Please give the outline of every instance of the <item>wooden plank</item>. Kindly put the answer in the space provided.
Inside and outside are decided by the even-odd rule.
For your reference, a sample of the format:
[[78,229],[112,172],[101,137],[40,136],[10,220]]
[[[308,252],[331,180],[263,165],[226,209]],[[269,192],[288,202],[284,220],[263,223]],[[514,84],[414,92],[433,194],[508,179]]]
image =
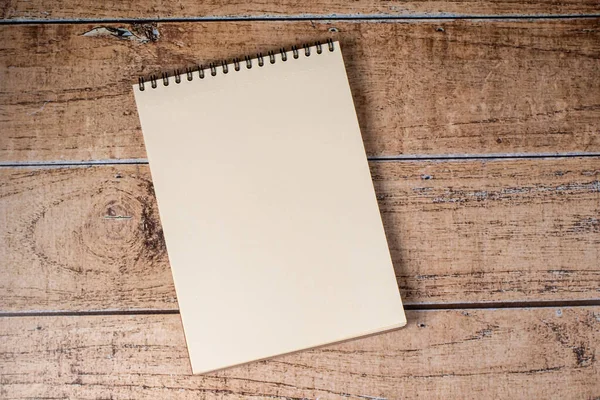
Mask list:
[[224,399],[272,398],[277,399],[390,399],[413,398],[441,399],[456,398],[466,399],[491,398],[524,399],[548,398],[567,399],[592,399],[600,395],[599,362],[596,356],[600,350],[600,307],[408,312],[409,326],[395,332],[280,357],[202,376],[191,376],[179,315],[25,317],[0,319],[0,397],[15,399],[51,398]]
[[[600,35],[600,18],[526,21],[432,21],[420,23],[392,22],[351,22],[329,21],[166,23],[156,26],[160,36],[157,41],[140,42],[151,35],[152,27],[122,25],[135,34],[122,40],[87,24],[0,26],[0,121],[0,159],[4,162],[146,158],[142,137],[130,85],[138,75],[188,66],[200,61],[205,62],[331,37],[341,42],[367,151],[370,156],[390,156],[419,154],[600,152]],[[92,31],[96,36],[84,36]]]
[[[371,168],[400,289],[407,304],[524,301],[598,300],[600,296],[600,219],[600,158],[529,159],[527,160],[428,162],[372,162]],[[147,164],[50,169],[0,168],[0,253],[0,303],[2,311],[175,309],[177,305]]]
[[447,1],[441,0],[432,1],[414,0],[398,1],[357,0],[352,2],[336,0],[298,2],[291,0],[272,2],[250,1],[245,2],[201,1],[184,0],[176,2],[152,2],[136,1],[112,3],[98,2],[87,0],[39,0],[35,1],[16,0],[7,2],[0,10],[0,19],[20,21],[32,21],[86,19],[139,19],[184,18],[269,17],[279,18],[292,17],[353,17],[387,17],[414,16],[433,17],[437,16],[494,15],[562,15],[597,14],[600,8],[596,0],[565,0],[558,2],[550,0],[517,1],[501,0],[478,0],[474,1],[460,0]]

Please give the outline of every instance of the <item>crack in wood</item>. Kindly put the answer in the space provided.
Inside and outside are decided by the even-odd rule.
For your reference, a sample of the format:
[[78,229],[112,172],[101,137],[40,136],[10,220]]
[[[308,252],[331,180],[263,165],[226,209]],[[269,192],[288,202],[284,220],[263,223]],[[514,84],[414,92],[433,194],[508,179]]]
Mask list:
[[156,24],[138,24],[132,24],[131,29],[120,27],[102,26],[94,28],[81,34],[81,36],[90,37],[112,37],[124,40],[129,40],[136,41],[142,44],[159,41],[160,34],[157,28]]

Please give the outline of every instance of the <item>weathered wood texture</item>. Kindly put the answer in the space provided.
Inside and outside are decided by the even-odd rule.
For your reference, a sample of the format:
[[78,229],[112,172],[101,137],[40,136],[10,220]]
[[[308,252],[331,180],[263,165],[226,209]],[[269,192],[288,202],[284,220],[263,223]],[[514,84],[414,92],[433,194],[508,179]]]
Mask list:
[[122,25],[136,34],[125,40],[109,35],[81,36],[99,26],[80,24],[0,26],[0,162],[146,158],[142,137],[130,85],[138,75],[192,65],[199,61],[206,62],[331,37],[341,41],[352,90],[368,154],[372,156],[389,156],[419,154],[600,152],[600,18],[527,21],[444,21],[416,23],[389,22],[312,22],[308,21],[260,22],[165,23],[157,26],[160,36],[157,41],[141,43],[151,29],[145,26]]
[[437,0],[433,1],[417,0],[394,0],[390,1],[364,0],[347,1],[333,0],[318,1],[314,0],[304,1],[286,0],[274,2],[256,1],[203,1],[185,0],[174,2],[143,1],[113,2],[96,2],[88,0],[40,0],[36,1],[16,0],[6,0],[4,6],[0,8],[0,19],[18,20],[111,19],[134,19],[222,17],[299,17],[334,17],[388,16],[392,17],[405,16],[416,16],[501,15],[558,15],[597,14],[600,10],[600,6],[596,0],[527,0],[512,1],[508,0]]
[[[371,162],[371,168],[400,288],[407,304],[542,300],[587,300],[600,298],[600,219],[600,158],[568,158],[562,159],[432,162]],[[0,304],[3,311],[130,309],[177,309],[176,301],[147,164],[48,169],[0,168]]]
[[510,399],[592,399],[600,396],[599,362],[596,356],[600,350],[600,307],[408,312],[409,326],[390,333],[276,358],[202,376],[191,376],[179,315],[28,317],[0,319],[0,397],[15,399],[47,398],[226,399],[270,398],[277,399],[400,399],[404,398],[459,399],[503,398]]

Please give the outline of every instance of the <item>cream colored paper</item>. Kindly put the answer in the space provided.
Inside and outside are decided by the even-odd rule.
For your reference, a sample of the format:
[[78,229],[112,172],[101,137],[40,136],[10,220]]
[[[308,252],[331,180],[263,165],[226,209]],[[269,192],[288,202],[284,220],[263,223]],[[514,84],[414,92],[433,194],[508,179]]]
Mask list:
[[298,60],[289,51],[285,63],[278,54],[273,65],[266,56],[263,68],[254,60],[250,70],[243,63],[239,72],[231,64],[226,75],[219,66],[215,77],[207,70],[205,78],[188,81],[183,73],[180,85],[172,77],[167,88],[160,79],[155,90],[147,83],[145,92],[134,86],[135,94],[193,371],[201,373],[404,326],[406,321],[387,245],[339,45],[336,41],[333,53],[325,45],[320,55],[313,46],[308,58],[301,49]]

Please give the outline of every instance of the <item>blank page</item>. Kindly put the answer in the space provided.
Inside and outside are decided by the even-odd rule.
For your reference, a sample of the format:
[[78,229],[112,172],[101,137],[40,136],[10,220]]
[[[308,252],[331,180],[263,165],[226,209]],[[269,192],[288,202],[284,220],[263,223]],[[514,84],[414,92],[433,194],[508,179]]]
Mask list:
[[135,84],[134,89],[193,372],[201,373],[404,326],[406,321],[372,183],[339,45],[336,41],[333,52],[325,44],[320,55],[313,45],[308,57],[302,48],[297,59],[289,51],[285,62],[278,53],[273,65],[266,56],[262,68],[255,59],[250,70],[243,61],[238,72],[231,63],[225,75],[220,65],[213,77],[209,69],[201,80],[197,71],[190,82],[184,73],[178,85],[172,77],[168,87],[160,80],[154,90],[147,81],[144,92]]

